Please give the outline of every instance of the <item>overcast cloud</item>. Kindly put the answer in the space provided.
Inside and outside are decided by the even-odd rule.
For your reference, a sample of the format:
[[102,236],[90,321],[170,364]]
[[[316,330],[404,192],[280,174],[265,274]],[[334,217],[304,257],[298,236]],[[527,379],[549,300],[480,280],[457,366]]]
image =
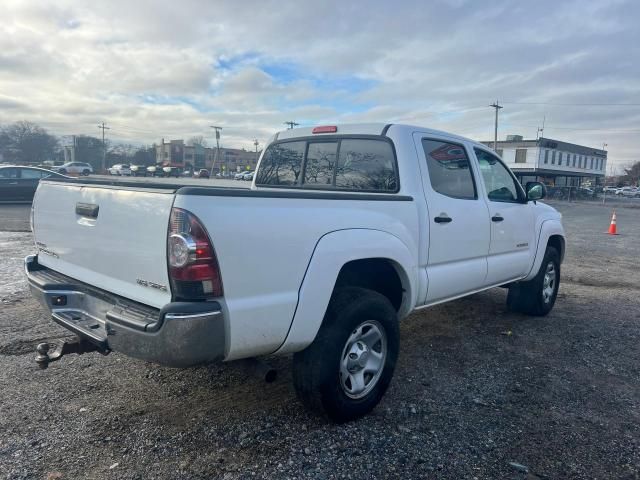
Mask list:
[[98,135],[97,122],[106,121],[113,140],[146,144],[201,134],[211,137],[210,124],[223,125],[223,145],[252,148],[253,137],[263,142],[289,119],[305,124],[366,121],[405,122],[452,131],[481,141],[493,138],[493,111],[486,106],[498,98],[506,106],[501,112],[500,137],[513,132],[533,139],[546,114],[545,136],[601,148],[606,141],[612,162],[623,165],[640,159],[640,1],[501,1],[489,2],[456,0],[421,2],[283,2],[220,2],[185,0],[177,2],[127,1],[89,2],[77,1],[33,2],[5,0],[0,25],[0,124],[26,119],[39,123],[58,135],[85,134]]

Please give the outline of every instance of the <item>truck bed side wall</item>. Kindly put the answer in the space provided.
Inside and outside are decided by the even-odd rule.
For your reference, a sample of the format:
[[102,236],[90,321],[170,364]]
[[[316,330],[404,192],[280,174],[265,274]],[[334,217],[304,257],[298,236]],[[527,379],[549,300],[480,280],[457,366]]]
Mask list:
[[[177,194],[175,206],[189,210],[198,216],[208,230],[219,260],[224,289],[224,306],[228,323],[226,330],[228,334],[226,360],[272,353],[281,347],[287,336],[298,305],[299,290],[317,244],[327,233],[348,229],[380,230],[397,239],[402,248],[411,252],[412,258],[418,258],[418,247],[415,233],[418,229],[418,217],[414,201],[380,201],[321,199],[183,195]],[[345,245],[345,249],[353,250],[357,257],[358,245]],[[331,295],[332,286],[318,294],[324,296]],[[317,312],[316,321],[324,316],[323,310]]]

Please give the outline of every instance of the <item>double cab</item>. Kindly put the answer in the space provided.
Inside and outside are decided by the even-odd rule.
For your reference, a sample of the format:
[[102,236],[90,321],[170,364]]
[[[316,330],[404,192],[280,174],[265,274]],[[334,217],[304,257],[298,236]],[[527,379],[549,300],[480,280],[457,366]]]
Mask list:
[[[33,202],[33,228],[37,253],[24,261],[31,289],[56,322],[77,335],[79,343],[106,354],[111,351],[174,367],[292,353],[295,390],[305,405],[341,422],[359,417],[376,407],[391,381],[400,346],[399,322],[413,311],[496,287],[508,287],[507,305],[511,310],[538,316],[549,314],[556,300],[566,241],[559,212],[542,202],[545,186],[534,181],[523,187],[492,149],[474,141],[444,132],[409,125],[357,124],[291,129],[274,134],[261,156],[250,189],[148,182],[52,178],[41,181]],[[44,347],[38,354],[42,363],[55,359]]]

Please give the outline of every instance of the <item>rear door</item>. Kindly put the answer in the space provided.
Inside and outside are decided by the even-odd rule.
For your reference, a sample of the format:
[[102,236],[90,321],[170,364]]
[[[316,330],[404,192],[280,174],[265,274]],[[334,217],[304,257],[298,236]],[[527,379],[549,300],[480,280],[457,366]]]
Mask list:
[[527,202],[525,192],[513,174],[495,154],[488,150],[475,147],[474,152],[478,162],[484,191],[482,195],[488,205],[491,221],[491,239],[488,260],[488,269],[487,284],[494,284],[511,281],[525,276],[530,269],[535,250],[535,234],[533,205]]
[[121,296],[158,308],[169,302],[171,298],[166,259],[166,246],[169,218],[174,196],[173,189],[140,189],[59,182],[42,180],[34,204],[34,235],[38,252],[39,263],[65,275]]
[[42,177],[42,173],[40,170],[25,168],[20,168],[19,171],[18,187],[19,195],[23,200],[32,200],[38,185],[39,181]]
[[21,200],[18,178],[18,168],[11,167],[9,168],[0,168],[0,201],[14,201]]
[[468,150],[464,144],[456,141],[438,138],[415,132],[414,139],[418,154],[429,218],[428,253],[427,271],[428,283],[426,303],[432,303],[474,291],[484,287],[487,271],[487,258],[490,237],[487,205],[479,195],[476,177]]

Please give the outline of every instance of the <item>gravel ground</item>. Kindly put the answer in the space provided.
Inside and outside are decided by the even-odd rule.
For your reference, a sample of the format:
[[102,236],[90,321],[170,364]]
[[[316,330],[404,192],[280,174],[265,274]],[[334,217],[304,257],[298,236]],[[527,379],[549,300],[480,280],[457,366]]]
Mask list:
[[600,206],[559,204],[568,234],[568,249],[558,301],[553,312],[546,318],[530,318],[505,311],[506,290],[496,289],[413,314],[401,326],[401,351],[394,380],[382,403],[367,418],[345,425],[332,425],[303,411],[293,392],[289,357],[272,360],[279,369],[279,380],[269,385],[250,375],[241,362],[176,371],[117,355],[70,356],[40,372],[33,363],[35,345],[43,340],[63,337],[65,331],[52,324],[20,285],[20,267],[4,257],[20,258],[31,250],[29,234],[2,234],[2,315],[0,329],[0,477],[13,479],[284,478],[467,478],[474,479],[640,478],[640,271],[637,260],[640,249],[640,212],[631,208],[618,210],[619,237],[606,236],[611,210]]

